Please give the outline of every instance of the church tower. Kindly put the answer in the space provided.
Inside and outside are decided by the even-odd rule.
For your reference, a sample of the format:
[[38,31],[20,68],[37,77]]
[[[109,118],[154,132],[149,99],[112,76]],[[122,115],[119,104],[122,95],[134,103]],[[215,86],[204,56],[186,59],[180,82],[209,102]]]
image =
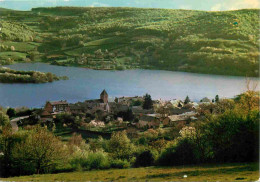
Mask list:
[[100,100],[104,103],[108,103],[108,95],[105,89],[104,89],[100,95]]

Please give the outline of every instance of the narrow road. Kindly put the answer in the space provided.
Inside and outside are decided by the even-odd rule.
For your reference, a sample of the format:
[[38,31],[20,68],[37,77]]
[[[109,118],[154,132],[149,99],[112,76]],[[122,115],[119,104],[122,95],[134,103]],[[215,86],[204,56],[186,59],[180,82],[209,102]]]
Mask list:
[[18,127],[17,122],[24,119],[29,118],[29,116],[24,116],[20,117],[13,119],[10,121],[12,128],[14,132],[18,131]]

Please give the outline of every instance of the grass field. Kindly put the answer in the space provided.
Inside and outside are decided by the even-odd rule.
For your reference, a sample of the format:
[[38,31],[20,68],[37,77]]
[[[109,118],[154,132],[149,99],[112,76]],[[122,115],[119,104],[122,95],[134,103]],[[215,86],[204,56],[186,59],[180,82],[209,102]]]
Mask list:
[[37,43],[36,46],[34,42],[29,43],[31,42],[17,42],[5,41],[7,42],[3,42],[2,44],[9,47],[14,46],[15,50],[21,52],[26,52],[35,50]]
[[6,59],[10,58],[16,61],[17,60],[22,60],[26,58],[26,54],[24,53],[18,52],[14,52],[8,51],[10,52],[1,52],[0,55],[0,59]]
[[[35,175],[29,176],[25,176],[9,178],[1,178],[0,181],[257,181],[259,178],[259,168],[258,163],[252,163],[250,164],[234,164],[212,165],[190,166],[166,167],[153,167],[139,168],[121,169],[101,170],[97,170],[81,172],[62,173],[56,174]],[[188,177],[184,177],[185,174]]]

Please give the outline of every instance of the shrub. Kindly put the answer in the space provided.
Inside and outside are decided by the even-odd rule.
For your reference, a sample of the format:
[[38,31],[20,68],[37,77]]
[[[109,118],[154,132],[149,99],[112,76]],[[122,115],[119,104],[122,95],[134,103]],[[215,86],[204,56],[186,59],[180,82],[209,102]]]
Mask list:
[[83,166],[82,168],[83,165],[84,167],[87,162],[87,158],[82,156],[82,157],[75,156],[77,157],[73,157],[70,161],[71,169],[72,167],[73,171],[81,171],[83,170]]
[[150,165],[154,164],[155,158],[154,154],[149,150],[145,150],[147,151],[144,151],[138,155],[137,155],[135,163],[135,166],[139,167],[140,166],[152,166]]
[[114,160],[112,160],[111,163],[110,167],[113,168],[120,168],[118,169],[129,168],[130,167],[130,163],[126,160],[116,159]]
[[110,167],[109,162],[107,154],[102,151],[97,151],[99,152],[91,153],[90,153],[87,159],[86,163],[84,163],[83,167],[85,167],[87,169],[105,169]]
[[102,151],[98,151],[94,153],[93,152],[89,153],[88,151],[84,150],[79,150],[74,152],[76,153],[72,154],[74,155],[70,161],[70,164],[73,170],[80,171],[84,170],[99,169],[106,169],[110,167],[110,165],[107,153],[106,153]]
[[196,148],[195,146],[189,139],[185,138],[181,140],[179,140],[177,144],[174,144],[165,149],[159,157],[158,161],[159,165],[168,166],[176,165],[180,165],[193,164],[197,162],[196,153]]
[[116,132],[112,133],[111,139],[109,140],[108,145],[108,149],[112,157],[116,159],[130,159],[133,154],[134,150],[134,146],[128,138],[125,131],[121,131],[123,132]]
[[0,126],[4,126],[8,124],[9,123],[10,123],[8,115],[7,116],[4,112],[0,111]]

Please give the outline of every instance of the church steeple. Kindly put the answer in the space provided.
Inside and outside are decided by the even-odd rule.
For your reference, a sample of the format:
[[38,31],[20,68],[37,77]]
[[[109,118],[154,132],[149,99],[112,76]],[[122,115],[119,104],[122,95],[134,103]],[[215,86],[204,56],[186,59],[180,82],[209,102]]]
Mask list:
[[101,92],[100,96],[100,100],[101,99],[103,103],[108,103],[108,95],[105,89]]

